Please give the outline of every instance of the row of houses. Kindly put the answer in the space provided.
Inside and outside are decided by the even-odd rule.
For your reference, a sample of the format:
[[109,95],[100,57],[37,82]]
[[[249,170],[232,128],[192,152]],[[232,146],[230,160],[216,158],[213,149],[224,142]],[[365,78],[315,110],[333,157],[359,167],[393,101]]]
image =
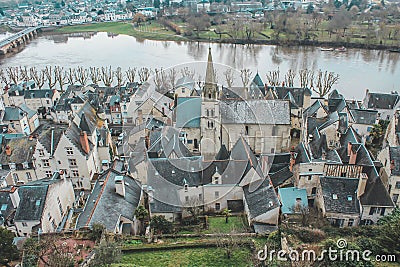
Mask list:
[[[103,223],[110,232],[137,235],[138,223],[133,211],[140,205],[146,206],[151,216],[162,215],[169,220],[177,221],[189,215],[188,210],[196,207],[207,213],[218,213],[227,208],[236,213],[244,213],[255,232],[263,233],[276,229],[281,219],[290,221],[298,215],[308,215],[311,209],[337,227],[350,227],[377,223],[380,218],[392,212],[399,201],[400,186],[398,136],[397,93],[383,94],[367,92],[364,101],[347,100],[335,89],[325,98],[313,98],[309,88],[268,87],[257,73],[248,87],[227,87],[216,84],[211,49],[208,58],[204,85],[200,87],[189,77],[182,77],[170,92],[146,82],[142,84],[133,83],[118,87],[83,86],[70,86],[63,92],[36,88],[34,84],[11,86],[4,91],[2,114],[3,132],[0,136],[1,222],[21,236],[29,235],[33,232],[50,232],[90,227],[96,223]],[[382,151],[375,158],[367,148],[373,126],[380,120],[390,120]],[[118,138],[111,138],[111,130],[123,129]],[[10,119],[10,109],[22,110],[14,119]],[[29,113],[36,115],[36,120],[29,121]],[[293,148],[292,140],[296,140],[300,143]]]

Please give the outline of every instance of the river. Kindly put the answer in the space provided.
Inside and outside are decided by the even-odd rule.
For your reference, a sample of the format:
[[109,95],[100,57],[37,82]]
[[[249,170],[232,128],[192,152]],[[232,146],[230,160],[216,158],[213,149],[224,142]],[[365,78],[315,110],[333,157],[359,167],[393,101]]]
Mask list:
[[[392,53],[387,51],[354,49],[349,49],[345,52],[320,51],[318,47],[287,47],[268,45],[247,45],[211,44],[214,63],[226,64],[236,69],[250,68],[254,74],[258,71],[261,75],[262,79],[266,80],[265,73],[279,68],[282,80],[287,70],[292,69],[297,71],[303,68],[332,71],[340,75],[340,79],[334,87],[348,98],[355,99],[362,99],[367,88],[371,91],[391,92],[395,90],[400,92],[400,68],[399,63],[400,53]],[[205,43],[140,40],[134,37],[122,35],[110,36],[104,33],[71,36],[64,35],[42,36],[34,40],[18,53],[0,59],[0,67],[4,68],[10,66],[36,66],[40,68],[49,65],[61,65],[67,67],[111,66],[115,68],[119,66],[123,69],[134,67],[167,68],[179,64],[206,60],[209,44]],[[6,35],[0,35],[1,39]],[[220,82],[224,79],[219,77]]]

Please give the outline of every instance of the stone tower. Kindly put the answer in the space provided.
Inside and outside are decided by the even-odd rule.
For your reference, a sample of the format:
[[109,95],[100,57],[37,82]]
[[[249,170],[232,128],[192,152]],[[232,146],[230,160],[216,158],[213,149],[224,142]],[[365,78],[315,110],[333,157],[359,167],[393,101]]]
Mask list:
[[201,120],[201,132],[200,151],[204,159],[213,159],[218,152],[221,146],[221,131],[220,116],[218,100],[218,86],[216,82],[215,72],[212,59],[211,48],[209,48],[207,66],[204,86],[202,90]]

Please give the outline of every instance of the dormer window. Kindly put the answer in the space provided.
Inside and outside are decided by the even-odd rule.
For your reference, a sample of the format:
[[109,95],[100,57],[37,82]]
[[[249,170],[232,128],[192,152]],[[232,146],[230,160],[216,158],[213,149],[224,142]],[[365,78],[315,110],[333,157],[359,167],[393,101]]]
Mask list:
[[30,168],[29,167],[29,163],[27,162],[23,162],[22,165],[23,163],[23,168],[26,169]]
[[185,184],[184,187],[184,191],[187,192],[188,192],[188,184]]
[[333,194],[332,197],[334,200],[337,200],[338,198],[337,194]]
[[11,170],[15,170],[16,168],[16,163],[10,163],[9,165]]

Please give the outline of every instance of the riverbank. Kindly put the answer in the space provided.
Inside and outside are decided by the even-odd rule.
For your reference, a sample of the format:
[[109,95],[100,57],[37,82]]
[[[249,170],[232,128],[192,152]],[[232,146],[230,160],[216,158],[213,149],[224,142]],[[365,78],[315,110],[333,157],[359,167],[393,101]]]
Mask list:
[[116,34],[122,34],[132,36],[141,40],[176,41],[212,42],[214,43],[237,44],[279,45],[284,46],[304,46],[327,47],[341,47],[367,49],[382,50],[398,50],[400,47],[395,45],[380,44],[365,42],[349,42],[338,40],[326,41],[328,40],[294,40],[285,38],[273,39],[263,33],[264,34],[259,34],[261,38],[255,37],[248,39],[231,38],[225,34],[219,35],[213,30],[204,31],[196,37],[196,35],[186,36],[178,35],[173,31],[155,21],[151,21],[138,25],[133,25],[132,23],[122,22],[108,22],[88,24],[68,26],[60,27],[50,31],[47,31],[46,34],[63,34],[83,32],[106,32]]

